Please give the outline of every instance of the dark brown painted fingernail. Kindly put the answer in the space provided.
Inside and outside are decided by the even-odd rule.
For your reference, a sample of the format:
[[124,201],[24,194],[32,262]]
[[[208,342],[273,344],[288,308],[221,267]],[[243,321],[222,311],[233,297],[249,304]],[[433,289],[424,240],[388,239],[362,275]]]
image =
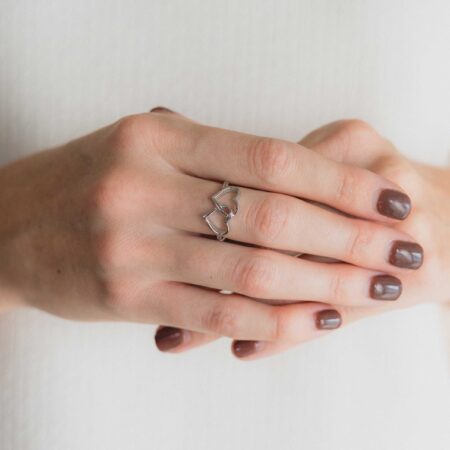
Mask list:
[[401,280],[395,277],[388,275],[380,275],[378,276],[374,276],[371,281],[370,292],[370,297],[377,300],[391,300],[389,301],[397,300],[400,296],[402,292],[402,285]]
[[339,328],[342,323],[342,318],[339,312],[330,308],[329,310],[325,310],[321,311],[316,314],[316,325],[318,329],[329,330]]
[[241,358],[249,356],[260,351],[264,346],[264,342],[260,341],[253,341],[239,340],[233,342],[232,346],[232,350],[235,356]]
[[163,352],[168,351],[177,347],[182,344],[183,340],[183,330],[178,328],[168,327],[160,327],[156,333],[155,338],[155,342],[159,350]]
[[160,106],[158,106],[151,109],[150,112],[169,112],[169,113],[173,112],[173,111],[167,108]]
[[393,265],[401,268],[416,269],[420,268],[423,262],[424,257],[422,248],[419,244],[411,242],[403,241],[394,241],[392,245],[390,254],[389,258],[389,262]]
[[377,203],[377,209],[379,213],[385,216],[396,219],[400,220],[404,220],[409,214],[411,210],[411,201],[409,197],[405,194],[399,191],[394,190],[390,189],[384,189],[380,194]]

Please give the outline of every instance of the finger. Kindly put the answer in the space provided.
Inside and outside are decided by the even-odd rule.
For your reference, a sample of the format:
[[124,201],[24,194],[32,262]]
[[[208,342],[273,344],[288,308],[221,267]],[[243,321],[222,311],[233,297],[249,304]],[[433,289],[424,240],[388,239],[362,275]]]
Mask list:
[[[380,135],[368,124],[359,120],[342,120],[324,126],[314,131],[303,138],[299,143],[332,160],[366,168],[383,177],[394,182],[408,192],[410,199],[414,199],[421,195],[417,190],[414,169],[410,164],[395,148],[393,144]],[[403,196],[390,191],[390,198],[384,197],[384,207],[386,211],[400,211],[404,208]],[[411,202],[408,202],[408,213],[411,209]]]
[[272,300],[277,302],[306,300],[328,302],[338,305],[361,306],[374,306],[374,300],[397,300],[402,292],[402,283],[399,278],[345,264],[332,264],[312,262],[266,249],[247,247],[227,242],[222,242],[193,236],[172,237],[167,245],[174,257],[168,259],[167,267],[163,268],[163,276],[172,280],[219,290],[223,289],[254,298]]
[[153,113],[175,113],[172,110],[162,106],[157,106],[155,107],[154,107],[148,112]]
[[[224,295],[214,291],[181,283],[171,282],[163,285],[158,291],[162,299],[155,318],[155,302],[142,302],[138,305],[133,306],[132,311],[120,313],[125,320],[147,323],[156,321],[163,326],[188,330],[218,336],[225,336],[237,339],[243,339],[271,341],[278,340],[295,340],[297,333],[294,325],[296,318],[293,312],[275,306],[262,303],[236,294]],[[284,323],[290,325],[285,327]],[[283,324],[282,329],[278,328]]]
[[319,308],[314,304],[306,303],[301,305],[297,305],[298,311],[302,319],[301,333],[297,342],[276,342],[254,341],[236,340],[232,342],[231,348],[233,355],[242,360],[254,360],[272,356],[290,349],[308,341],[321,337],[336,329],[349,324],[357,320],[394,309],[392,307],[376,308],[341,308],[329,305],[323,305]]
[[311,132],[300,140],[300,144],[311,149],[328,158],[338,162],[345,163],[367,168],[373,165],[380,157],[389,156],[395,153],[393,146],[380,135],[376,131],[373,127],[363,121],[354,119],[336,121],[325,125]]
[[158,114],[167,115],[193,123],[195,123],[193,120],[186,116],[185,116],[180,113],[166,107],[162,106],[157,106],[152,108],[149,112],[151,114]]
[[[390,272],[398,261],[392,257],[395,247],[414,242],[410,236],[403,232],[379,223],[346,217],[318,206],[290,196],[244,188],[240,188],[238,212],[229,224],[230,230],[228,235],[230,239],[255,245],[277,249],[312,254],[336,259],[371,269]],[[170,206],[161,211],[166,215],[165,224],[189,232],[213,234],[202,215],[209,213],[208,220],[221,229],[225,228],[224,215],[214,209],[210,199],[213,193],[218,192],[222,186],[217,183],[197,179],[192,177],[180,176],[175,182],[178,188],[170,199]],[[227,197],[220,200],[224,203],[229,204],[236,200]]]
[[164,326],[158,328],[155,334],[155,343],[158,349],[162,352],[179,353],[187,351],[207,344],[218,339],[220,337],[215,335],[202,333],[185,329]]
[[[400,188],[393,183],[367,170],[333,161],[303,146],[280,140],[252,136],[240,133],[193,124],[183,137],[184,151],[180,151],[179,145],[173,145],[163,156],[182,171],[204,179],[226,180],[233,184],[282,193],[320,202],[355,216],[377,220],[387,220],[386,215],[387,211],[379,207],[380,196],[387,190],[398,192]],[[399,193],[406,203],[409,198],[403,193]]]

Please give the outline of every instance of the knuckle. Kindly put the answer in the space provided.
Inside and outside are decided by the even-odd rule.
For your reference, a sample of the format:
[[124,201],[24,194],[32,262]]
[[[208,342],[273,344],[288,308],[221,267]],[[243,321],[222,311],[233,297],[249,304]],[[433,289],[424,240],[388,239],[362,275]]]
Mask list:
[[271,340],[277,342],[290,344],[294,343],[298,343],[301,336],[298,324],[298,314],[295,313],[294,309],[288,308],[279,308],[273,307],[272,320],[273,325],[271,329],[272,333]]
[[205,330],[209,330],[222,336],[237,337],[240,335],[239,326],[240,321],[239,318],[239,309],[236,304],[224,301],[216,304],[208,313],[204,314],[202,326]]
[[115,125],[112,137],[117,149],[128,149],[135,146],[142,138],[142,134],[146,131],[148,126],[153,121],[148,117],[147,117],[142,114],[136,114],[123,117]]
[[276,342],[288,342],[290,339],[290,327],[288,323],[289,321],[289,316],[287,308],[273,308],[271,313],[272,325],[270,332],[269,340]]
[[338,161],[343,161],[350,157],[358,155],[362,152],[366,153],[375,154],[381,145],[382,138],[370,124],[358,119],[348,119],[333,122],[316,131],[310,138],[307,137],[307,142],[310,140],[313,147],[326,156]]
[[356,195],[355,192],[357,192],[358,186],[361,186],[361,179],[360,175],[358,175],[356,170],[352,168],[346,168],[342,167],[337,182],[337,187],[335,191],[336,201],[340,204],[351,204]]
[[359,141],[364,140],[368,138],[373,138],[373,136],[377,134],[375,130],[371,125],[364,121],[360,119],[347,119],[338,122],[337,129],[337,133],[340,133],[344,139],[351,141],[357,140]]
[[331,279],[330,288],[330,294],[331,298],[330,301],[339,305],[345,303],[344,300],[346,296],[345,291],[345,284],[346,278],[343,272],[339,270],[335,270],[335,271]]
[[232,270],[231,279],[236,291],[248,296],[260,298],[266,297],[269,293],[273,284],[274,276],[274,267],[267,256],[262,251],[253,256],[241,258],[234,266]]
[[350,234],[348,241],[346,253],[350,261],[356,262],[361,261],[367,253],[368,250],[370,250],[372,241],[374,239],[375,229],[363,222],[361,222],[354,225]]
[[111,134],[111,146],[114,152],[125,159],[131,155],[137,156],[147,154],[152,151],[157,151],[164,146],[164,142],[174,140],[178,136],[172,124],[172,118],[160,115],[142,114],[136,114],[124,117],[116,123]]
[[375,132],[374,128],[370,124],[363,120],[359,119],[348,119],[339,121],[339,130],[344,133],[364,135],[371,135]]
[[381,146],[382,138],[373,127],[363,120],[357,119],[351,119],[347,120],[339,121],[336,125],[334,134],[335,146],[340,151],[340,159],[342,160],[346,159],[347,155],[350,155],[362,152],[374,154]]
[[284,177],[292,162],[289,151],[287,150],[286,145],[283,141],[270,138],[258,138],[251,146],[248,154],[249,158],[248,165],[252,174],[267,186],[271,186],[275,185]]
[[256,202],[250,210],[248,225],[249,232],[253,234],[255,239],[259,243],[267,244],[274,242],[286,227],[289,220],[290,213],[290,209],[287,201],[280,196],[268,194],[260,202]]

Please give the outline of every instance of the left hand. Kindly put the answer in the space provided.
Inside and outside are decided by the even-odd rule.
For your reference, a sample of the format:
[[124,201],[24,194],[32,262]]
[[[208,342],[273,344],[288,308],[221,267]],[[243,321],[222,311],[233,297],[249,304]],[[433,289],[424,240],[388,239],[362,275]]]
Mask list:
[[[341,304],[325,305],[340,312],[344,325],[365,317],[395,309],[408,307],[426,302],[449,303],[450,297],[450,170],[446,168],[436,168],[408,160],[397,151],[393,144],[381,136],[370,125],[358,120],[346,120],[332,123],[318,129],[304,137],[300,144],[313,150],[329,159],[365,168],[390,180],[403,188],[411,197],[413,208],[407,220],[392,224],[393,227],[414,237],[424,248],[425,259],[421,268],[402,275],[403,289],[401,297],[396,301],[362,307],[360,299],[342,299]],[[318,336],[317,330],[306,321],[300,341],[280,343],[276,342],[232,341],[232,352],[241,359],[255,359],[272,355]],[[161,326],[156,333],[157,346],[162,350],[168,350],[167,342],[171,340],[179,345],[171,347],[169,351],[176,353],[182,352],[215,340],[218,336]],[[306,318],[315,303],[305,302],[298,306],[304,308]],[[370,235],[360,240],[360,245],[370,245]],[[163,341],[167,346],[159,344]]]

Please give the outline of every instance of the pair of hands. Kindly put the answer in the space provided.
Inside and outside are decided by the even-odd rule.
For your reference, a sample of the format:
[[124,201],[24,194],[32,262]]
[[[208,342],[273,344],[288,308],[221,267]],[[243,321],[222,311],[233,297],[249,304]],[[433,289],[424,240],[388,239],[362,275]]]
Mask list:
[[[0,169],[0,307],[5,310],[28,305],[65,318],[80,320],[120,320],[160,324],[155,337],[160,351],[182,352],[224,336],[233,338],[233,354],[245,360],[273,354],[324,334],[346,323],[394,308],[411,306],[425,301],[446,302],[450,299],[450,172],[408,161],[387,141],[363,121],[338,121],[312,132],[298,144],[203,126],[164,108],[156,108],[149,113],[130,116],[61,147],[42,152]],[[226,243],[215,240],[202,216],[212,210],[211,196],[221,189],[223,180],[240,187],[239,212],[234,216]],[[226,296],[218,291],[227,290],[234,293]]]

